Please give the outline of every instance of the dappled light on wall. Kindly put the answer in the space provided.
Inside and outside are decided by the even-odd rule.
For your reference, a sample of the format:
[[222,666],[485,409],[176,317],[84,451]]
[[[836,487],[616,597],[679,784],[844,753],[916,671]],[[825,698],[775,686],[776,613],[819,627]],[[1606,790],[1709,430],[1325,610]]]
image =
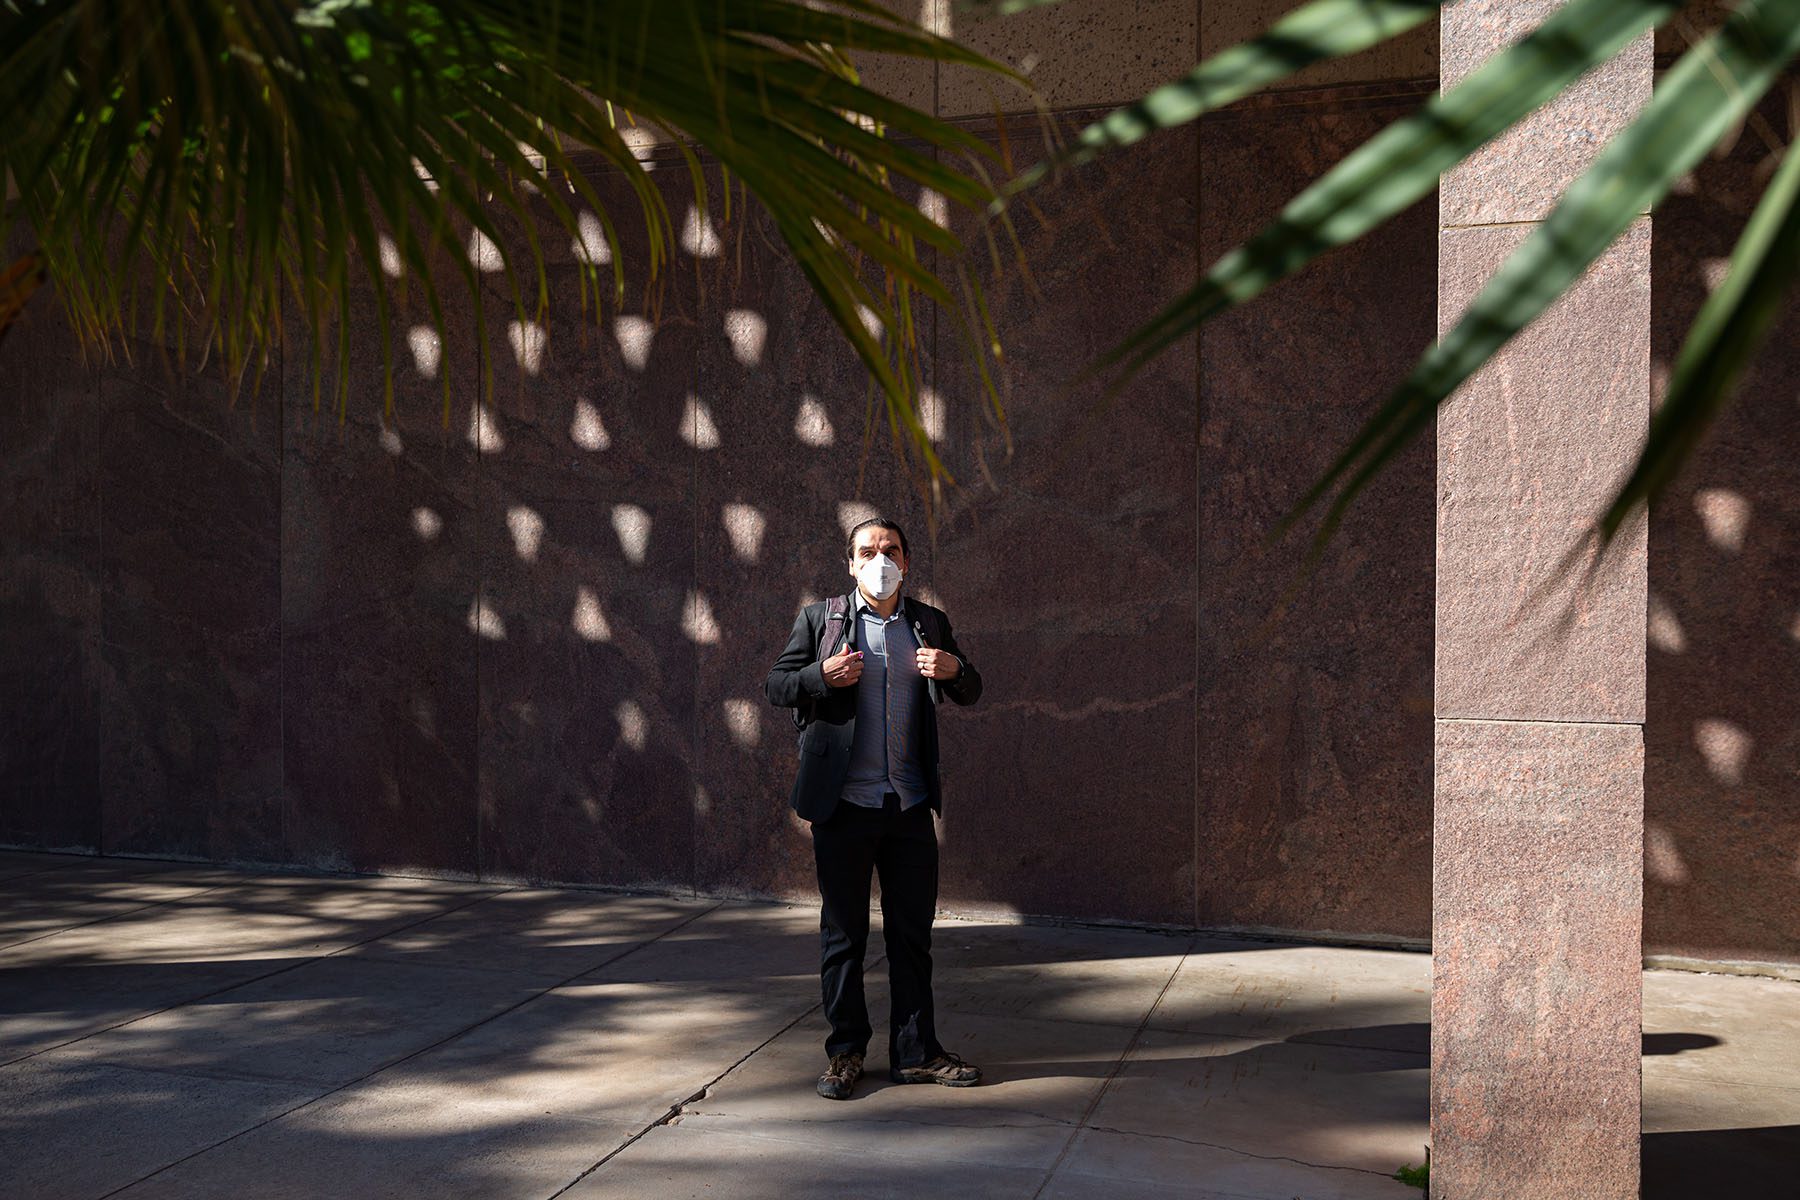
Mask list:
[[918,206],[919,211],[940,228],[949,229],[949,217],[947,200],[943,195],[929,188],[921,190]]
[[507,515],[507,525],[513,539],[516,554],[523,562],[536,562],[544,530],[544,520],[538,513],[526,506],[519,505],[509,508]]
[[837,514],[839,526],[846,536],[860,522],[878,515],[876,508],[868,502],[851,500],[852,501],[841,501],[837,506]]
[[611,262],[610,244],[606,241],[603,227],[597,215],[587,209],[578,214],[577,225],[578,238],[571,243],[571,253],[577,261],[586,265],[605,265]]
[[1654,592],[1648,595],[1647,636],[1649,644],[1656,649],[1671,654],[1678,654],[1685,651],[1687,643],[1685,634],[1675,612],[1668,602]]
[[423,540],[428,541],[434,539],[442,529],[443,523],[442,518],[432,509],[426,506],[418,506],[411,511],[411,522],[415,533]]
[[441,359],[441,339],[437,331],[429,326],[417,325],[408,331],[407,343],[415,368],[421,377],[428,379],[436,379]]
[[516,363],[527,375],[536,376],[541,372],[547,335],[542,326],[535,322],[512,321],[508,324],[507,335]]
[[723,506],[722,521],[735,556],[742,561],[755,563],[759,559],[761,545],[767,523],[766,517],[753,505],[738,503],[730,503]]
[[704,400],[690,393],[686,397],[681,426],[681,433],[684,441],[696,449],[705,450],[717,449],[720,445],[720,436],[709,407]]
[[630,315],[621,315],[615,319],[614,329],[621,355],[627,366],[636,371],[644,371],[648,365],[655,332],[654,325],[645,317]]
[[720,630],[709,602],[699,591],[690,589],[683,610],[682,629],[688,639],[698,644],[717,644],[720,640]]
[[825,447],[835,443],[835,431],[824,406],[815,396],[803,394],[794,425],[795,437],[804,444],[814,447]]
[[618,504],[613,506],[611,516],[612,524],[626,559],[635,564],[641,564],[645,561],[651,528],[651,517],[642,507],[632,504]]
[[1706,718],[1695,722],[1695,744],[1713,777],[1724,784],[1737,785],[1744,781],[1745,769],[1753,741],[1748,732],[1734,722],[1717,718]]
[[1751,512],[1750,503],[1745,497],[1729,489],[1717,488],[1703,488],[1695,491],[1693,499],[1696,512],[1700,518],[1708,541],[1716,548],[1732,554],[1741,553]]
[[507,635],[503,619],[487,602],[485,597],[477,596],[472,603],[468,617],[468,625],[471,631],[487,640],[504,640]]
[[756,367],[761,363],[767,334],[767,322],[760,314],[748,309],[732,309],[725,314],[724,327],[734,357],[739,364],[748,367]]
[[920,390],[918,415],[928,437],[935,443],[942,443],[945,439],[945,408],[942,398],[934,389],[924,388]]
[[619,129],[620,136],[633,155],[643,166],[646,171],[654,170],[656,166],[652,159],[657,142],[656,136],[646,128],[634,125]]
[[479,402],[471,406],[471,417],[467,437],[469,442],[479,453],[487,454],[497,453],[504,449],[505,443],[499,429],[498,418],[490,406]]
[[647,721],[641,706],[634,700],[628,699],[620,702],[615,711],[615,718],[619,727],[621,740],[630,748],[641,752],[647,744]]
[[697,206],[689,206],[680,241],[682,249],[692,256],[698,258],[718,258],[723,252],[722,242],[712,224]]
[[1644,865],[1646,875],[1659,883],[1678,885],[1688,883],[1689,873],[1670,831],[1656,823],[1646,822],[1644,833],[1645,860]]
[[592,451],[602,451],[610,448],[611,440],[597,409],[588,399],[580,398],[576,403],[570,431],[571,439],[582,449]]
[[467,248],[467,257],[470,264],[483,273],[498,273],[504,269],[504,260],[500,248],[480,230],[473,230]]
[[723,707],[727,729],[734,743],[740,747],[748,749],[757,746],[760,742],[759,706],[751,700],[742,698],[728,698],[723,701]]
[[381,234],[378,238],[378,253],[380,265],[384,274],[390,278],[399,279],[403,273],[403,266],[397,245],[389,235]]
[[597,594],[591,587],[578,586],[575,606],[572,618],[572,627],[582,639],[591,642],[603,642],[611,639],[611,629],[602,611]]

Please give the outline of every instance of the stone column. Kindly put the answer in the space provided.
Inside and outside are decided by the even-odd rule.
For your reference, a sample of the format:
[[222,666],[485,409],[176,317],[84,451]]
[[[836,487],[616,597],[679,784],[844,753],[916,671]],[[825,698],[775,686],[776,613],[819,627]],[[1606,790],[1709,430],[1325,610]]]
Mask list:
[[[1555,572],[1630,465],[1647,425],[1650,387],[1650,219],[1645,215],[1539,323],[1515,339],[1444,408],[1438,423],[1437,589],[1431,1125],[1434,1199],[1627,1200],[1639,1193],[1643,756],[1645,688],[1646,534],[1639,519],[1594,571]],[[1504,259],[1546,217],[1563,190],[1648,99],[1653,75],[1648,36],[1445,178],[1440,193],[1439,328],[1445,333]],[[1442,84],[1447,88],[1554,11],[1553,1],[1461,0],[1441,16]]]

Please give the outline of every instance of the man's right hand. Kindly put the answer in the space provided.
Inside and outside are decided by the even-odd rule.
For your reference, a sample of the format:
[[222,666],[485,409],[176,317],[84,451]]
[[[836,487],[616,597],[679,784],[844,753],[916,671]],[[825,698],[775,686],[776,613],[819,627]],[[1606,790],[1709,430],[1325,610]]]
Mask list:
[[847,687],[857,683],[862,672],[862,651],[846,651],[823,660],[822,669],[825,681],[829,687]]

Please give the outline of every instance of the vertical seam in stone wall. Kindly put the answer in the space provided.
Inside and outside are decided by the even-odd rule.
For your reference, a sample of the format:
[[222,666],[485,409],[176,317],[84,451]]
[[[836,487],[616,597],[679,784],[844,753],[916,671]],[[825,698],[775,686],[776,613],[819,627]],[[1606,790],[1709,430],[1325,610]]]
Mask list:
[[[701,722],[702,718],[701,675],[703,643],[696,639],[689,639],[694,657],[691,674],[689,783],[690,835],[690,894],[697,898],[699,894],[699,854],[700,796],[703,777]],[[692,513],[690,592],[697,610],[703,598],[700,591],[701,560],[700,555],[701,503],[698,486],[700,403],[687,404],[689,426],[686,439],[690,464],[690,498]],[[701,354],[695,353],[689,364],[689,395],[698,399],[701,393]],[[697,302],[702,316],[702,329],[707,315],[707,300],[703,288]],[[729,179],[721,185],[728,190]]]
[[[473,336],[475,358],[475,411],[472,417],[478,423],[473,456],[472,512],[474,531],[473,565],[474,569],[474,605],[486,605],[482,531],[483,519],[483,472],[482,431],[489,420],[497,420],[497,415],[485,410],[484,387],[487,349],[482,338]],[[473,877],[478,881],[486,878],[484,851],[483,778],[480,734],[483,705],[481,662],[481,645],[483,638],[479,631],[473,631],[474,701],[472,716],[471,794],[474,826],[474,848]],[[481,298],[477,289],[473,302],[479,309]]]
[[[1193,711],[1191,715],[1193,754],[1190,792],[1192,827],[1190,878],[1193,926],[1200,924],[1201,811],[1199,691],[1201,663],[1200,633],[1202,616],[1200,611],[1203,534],[1202,527],[1201,457],[1203,353],[1200,331],[1194,332],[1193,418],[1194,536],[1194,597],[1196,604],[1193,651]],[[1196,120],[1193,124],[1195,222],[1191,229],[1194,274],[1197,281],[1203,268],[1200,233],[1204,167],[1201,125]],[[1203,0],[1195,0],[1194,62],[1200,61]]]
[[[94,433],[92,486],[96,536],[96,551],[98,638],[95,666],[103,677],[107,644],[106,623],[107,598],[104,535],[104,490],[102,484],[104,465],[100,442],[102,376],[98,363],[99,352],[96,346],[94,367],[89,375],[90,419]],[[94,850],[97,855],[105,852],[105,813],[108,795],[106,766],[107,760],[109,706],[103,702],[97,705],[95,760],[95,780],[97,796]]]
[[[932,81],[932,112],[935,116],[942,117],[941,100],[941,63],[934,58],[931,63]],[[942,35],[947,35],[948,31],[944,29],[940,14],[933,12],[933,32]],[[934,337],[934,356],[935,354],[935,335]]]
[[[289,789],[287,783],[285,752],[285,599],[284,580],[286,563],[285,524],[285,403],[287,387],[285,340],[275,347],[276,362],[277,450],[275,479],[277,487],[277,556],[275,588],[277,637],[277,764],[279,853],[284,861],[293,861],[294,856],[289,837]],[[278,295],[276,329],[284,329],[284,302]]]

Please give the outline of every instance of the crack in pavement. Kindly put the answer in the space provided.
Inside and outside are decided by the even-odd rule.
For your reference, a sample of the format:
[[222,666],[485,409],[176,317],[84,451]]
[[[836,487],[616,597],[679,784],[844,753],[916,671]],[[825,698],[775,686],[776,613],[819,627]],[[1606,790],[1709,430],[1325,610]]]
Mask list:
[[1085,1127],[1116,1080],[1143,1036],[1150,1022],[1192,951],[1191,943],[1164,982],[1157,996],[1146,1010],[1111,1071],[1090,1100],[1067,1140],[1033,1195],[1032,1200],[1037,1200],[1049,1186],[1070,1153],[1081,1131]]
[[[646,1136],[656,1128],[676,1124],[687,1114],[684,1110],[690,1105],[710,1097],[713,1087],[778,1038],[823,1007],[822,1001],[811,1006],[791,1020],[685,1099],[673,1104],[662,1115],[628,1138],[551,1195],[547,1200],[556,1200],[625,1150]],[[869,964],[868,970],[872,970],[886,960],[886,955],[882,955]]]

